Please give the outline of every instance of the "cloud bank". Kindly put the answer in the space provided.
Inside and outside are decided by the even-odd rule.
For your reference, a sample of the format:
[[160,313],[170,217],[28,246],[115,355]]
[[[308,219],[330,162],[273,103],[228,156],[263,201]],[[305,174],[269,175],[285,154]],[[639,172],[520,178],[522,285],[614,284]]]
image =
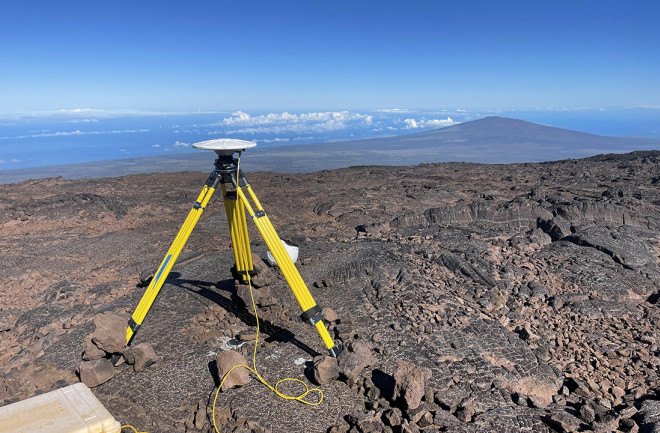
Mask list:
[[44,133],[28,135],[10,136],[0,137],[0,140],[7,139],[23,139],[28,138],[51,137],[73,136],[94,135],[112,134],[129,133],[141,133],[150,132],[150,129],[130,129],[126,130],[119,130],[97,131],[82,131],[78,130],[72,131],[67,131],[48,133]]
[[224,119],[218,126],[222,125],[231,128],[225,133],[234,134],[268,134],[291,133],[320,133],[336,131],[357,127],[369,126],[373,124],[373,116],[346,111],[332,112],[317,112],[298,114],[292,114],[287,112],[253,116],[241,111],[236,111],[229,117]]
[[406,125],[404,129],[430,128],[441,128],[451,126],[461,122],[455,122],[450,116],[445,119],[431,119],[427,120],[425,119],[417,120],[410,118],[405,119],[404,121]]

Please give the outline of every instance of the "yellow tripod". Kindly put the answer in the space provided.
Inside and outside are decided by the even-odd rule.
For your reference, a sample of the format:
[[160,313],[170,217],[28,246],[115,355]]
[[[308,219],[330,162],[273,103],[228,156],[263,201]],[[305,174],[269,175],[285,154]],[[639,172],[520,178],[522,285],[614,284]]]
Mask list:
[[[256,143],[242,140],[219,139],[193,144],[196,148],[214,150],[218,155],[213,170],[161,264],[128,322],[126,336],[127,346],[131,343],[155,300],[168,275],[200,217],[218,186],[221,185],[235,260],[235,264],[232,270],[235,278],[246,283],[253,270],[246,219],[246,211],[250,215],[272,254],[303,311],[301,316],[303,320],[315,326],[329,351],[331,356],[336,357],[341,349],[335,345],[324,324],[321,309],[314,300],[255,194],[244,175],[239,169],[241,153],[247,148],[256,146]],[[229,192],[226,185],[231,185],[234,190]],[[252,201],[254,208],[249,202],[248,195]],[[234,153],[238,153],[238,158],[234,158]]]

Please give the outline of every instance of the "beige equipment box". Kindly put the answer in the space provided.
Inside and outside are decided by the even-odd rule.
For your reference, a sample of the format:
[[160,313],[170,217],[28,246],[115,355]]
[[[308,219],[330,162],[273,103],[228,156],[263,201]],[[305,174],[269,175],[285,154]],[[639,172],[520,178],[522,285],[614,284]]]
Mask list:
[[120,433],[121,426],[93,394],[89,388],[81,382],[67,387],[62,388],[2,407],[0,407],[0,433]]

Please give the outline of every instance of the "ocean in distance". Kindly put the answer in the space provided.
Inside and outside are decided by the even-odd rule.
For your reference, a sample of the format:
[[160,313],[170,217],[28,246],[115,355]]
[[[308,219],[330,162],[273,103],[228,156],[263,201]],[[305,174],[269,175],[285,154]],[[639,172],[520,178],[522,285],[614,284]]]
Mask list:
[[91,109],[60,110],[55,112],[16,115],[0,114],[0,170],[18,169],[84,162],[188,153],[192,152],[191,143],[215,138],[226,137],[257,141],[259,147],[320,143],[409,134],[448,126],[492,115],[515,118],[557,127],[608,136],[641,136],[660,139],[660,107],[639,107],[630,109],[597,109],[491,110],[478,111],[458,110],[423,111],[402,109],[340,111],[272,112],[232,111],[207,113],[161,113],[115,112]]

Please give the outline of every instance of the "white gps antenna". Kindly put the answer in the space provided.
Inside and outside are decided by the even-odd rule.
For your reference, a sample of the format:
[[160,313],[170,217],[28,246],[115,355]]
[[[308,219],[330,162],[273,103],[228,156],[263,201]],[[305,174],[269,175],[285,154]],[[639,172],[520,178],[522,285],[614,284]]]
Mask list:
[[195,148],[205,150],[213,150],[219,155],[231,155],[236,152],[241,152],[249,148],[255,147],[257,143],[252,141],[224,138],[219,139],[214,139],[191,144]]

